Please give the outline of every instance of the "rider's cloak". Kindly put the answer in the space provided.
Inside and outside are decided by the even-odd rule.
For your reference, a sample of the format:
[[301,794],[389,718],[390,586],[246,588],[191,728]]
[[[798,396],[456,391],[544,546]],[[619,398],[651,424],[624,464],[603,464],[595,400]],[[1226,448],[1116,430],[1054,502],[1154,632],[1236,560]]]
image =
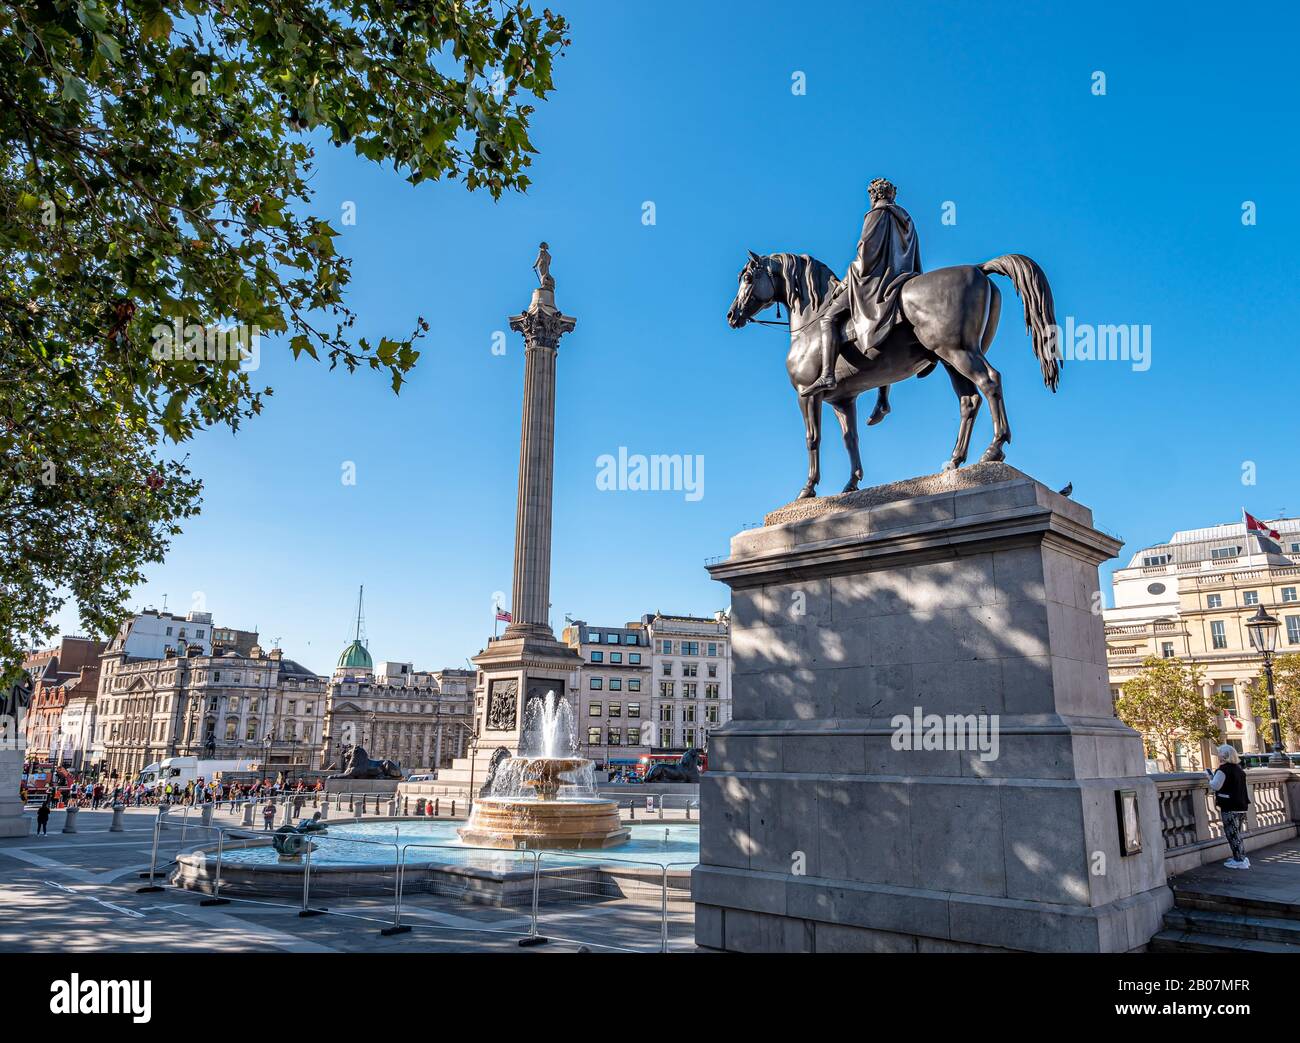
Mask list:
[[877,347],[902,317],[899,297],[903,284],[921,270],[918,241],[914,222],[906,211],[896,204],[881,202],[866,213],[856,256],[845,277],[858,346],[864,349]]

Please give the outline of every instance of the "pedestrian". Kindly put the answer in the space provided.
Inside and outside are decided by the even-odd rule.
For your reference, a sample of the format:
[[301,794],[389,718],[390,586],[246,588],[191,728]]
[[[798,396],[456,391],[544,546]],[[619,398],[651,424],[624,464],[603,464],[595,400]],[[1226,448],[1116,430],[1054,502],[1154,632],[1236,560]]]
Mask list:
[[1209,785],[1214,794],[1223,822],[1224,833],[1230,845],[1232,856],[1224,864],[1225,868],[1250,870],[1250,861],[1245,852],[1241,836],[1250,799],[1244,770],[1240,766],[1240,756],[1233,746],[1224,744],[1217,748],[1220,764],[1218,770],[1211,775]]
[[47,835],[47,826],[51,811],[49,799],[45,799],[37,810],[37,835]]
[[264,831],[271,831],[275,813],[275,808],[273,804],[268,802],[264,807],[262,813],[264,824]]

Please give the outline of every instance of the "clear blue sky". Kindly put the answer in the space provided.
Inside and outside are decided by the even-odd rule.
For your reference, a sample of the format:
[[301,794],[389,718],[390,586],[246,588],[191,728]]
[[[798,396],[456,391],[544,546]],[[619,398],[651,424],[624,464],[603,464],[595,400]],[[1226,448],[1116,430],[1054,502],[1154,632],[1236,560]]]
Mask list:
[[[1044,390],[1009,285],[992,361],[1002,370],[1014,439],[1008,462],[1056,487],[1070,480],[1101,526],[1128,541],[1124,555],[1179,528],[1300,509],[1296,483],[1297,143],[1293,12],[1225,18],[1223,5],[864,3],[641,4],[553,0],[572,22],[573,47],[557,68],[558,90],[535,116],[533,190],[499,202],[448,183],[411,187],[386,170],[332,149],[322,151],[316,210],[334,219],[353,200],[359,217],[337,243],[354,260],[351,302],[367,335],[407,331],[420,313],[433,325],[417,369],[399,398],[377,374],[333,372],[264,342],[261,376],[276,389],[265,413],[237,435],[213,431],[187,447],[206,484],[203,509],[132,602],[185,609],[199,590],[220,624],[257,628],[311,668],[327,672],[349,635],[357,585],[364,582],[371,653],[432,668],[464,664],[492,631],[491,596],[510,587],[523,351],[513,332],[504,358],[492,354],[492,335],[528,303],[537,241],[550,241],[560,307],[580,320],[559,354],[553,612],[615,625],[649,610],[709,613],[730,600],[701,567],[740,528],[794,497],[805,477],[802,423],[784,371],[785,335],[766,328],[731,331],[723,321],[746,250],[811,252],[842,272],[854,250],[871,177],[888,175],[917,221],[926,268],[1027,252],[1047,270],[1060,314],[1082,322],[1151,324],[1152,366],[1142,373],[1121,362],[1066,364],[1059,395]],[[949,455],[958,414],[947,380],[941,374],[895,388],[893,416],[862,434],[867,485],[935,471]],[[706,495],[695,503],[676,493],[597,491],[595,458],[622,445],[632,452],[704,454]],[[849,467],[829,412],[822,492],[839,491]],[[975,429],[975,455],[990,439],[987,409]],[[1244,200],[1258,204],[1258,225],[1242,226]],[[340,484],[343,461],[357,463],[357,485]],[[1244,460],[1257,463],[1257,485],[1242,486]],[[941,224],[943,202],[957,203],[957,225]],[[806,73],[807,95],[791,94],[794,72]],[[1106,73],[1106,96],[1091,93],[1095,70]],[[642,225],[643,202],[654,201],[657,224]]]

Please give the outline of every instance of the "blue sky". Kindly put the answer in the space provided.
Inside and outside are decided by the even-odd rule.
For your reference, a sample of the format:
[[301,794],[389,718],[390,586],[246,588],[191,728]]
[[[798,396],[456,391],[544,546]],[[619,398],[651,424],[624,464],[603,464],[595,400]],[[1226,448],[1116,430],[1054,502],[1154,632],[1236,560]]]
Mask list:
[[[723,321],[746,250],[812,252],[841,273],[854,253],[870,178],[887,175],[917,222],[927,269],[1026,252],[1047,270],[1062,319],[1151,325],[1151,368],[1139,372],[1123,361],[1067,363],[1057,396],[1043,389],[1010,285],[991,359],[1002,373],[1014,439],[1007,461],[1054,487],[1070,481],[1101,527],[1128,541],[1123,555],[1182,528],[1300,509],[1294,469],[1297,339],[1295,14],[1226,19],[1223,6],[1106,4],[619,3],[554,0],[572,23],[573,46],[557,67],[557,91],[535,115],[533,189],[499,202],[452,184],[408,185],[387,170],[332,149],[322,150],[315,210],[335,221],[348,200],[358,215],[336,244],[354,259],[351,301],[365,335],[406,332],[420,313],[432,323],[419,365],[399,398],[378,374],[332,372],[264,341],[261,377],[276,389],[265,413],[238,433],[211,431],[185,447],[206,483],[203,510],[131,601],[186,610],[198,591],[220,624],[257,628],[311,668],[326,673],[350,634],[358,584],[364,583],[371,653],[428,667],[463,665],[492,631],[492,594],[510,589],[523,351],[518,334],[495,356],[491,339],[528,301],[537,241],[550,241],[560,307],[579,320],[559,351],[552,612],[615,625],[653,610],[708,614],[730,600],[701,567],[735,532],[796,495],[806,470],[801,419],[784,371],[785,334],[756,326],[733,332]],[[894,415],[861,436],[867,485],[932,472],[949,456],[958,416],[948,382],[940,375],[894,388]],[[598,491],[595,459],[623,445],[631,452],[704,455],[704,494]],[[836,431],[823,442],[823,492],[838,492],[849,468]],[[987,409],[975,429],[973,460],[991,437]],[[341,484],[344,461],[356,463],[356,485]],[[1242,485],[1243,462],[1254,461],[1257,485]],[[1257,204],[1257,225],[1241,223],[1246,200]],[[1106,73],[1106,95],[1092,94],[1094,71]],[[806,74],[806,95],[791,93],[794,73]],[[956,225],[940,223],[947,202],[956,203]],[[79,629],[72,608],[59,618],[66,632]],[[642,224],[644,202],[655,203],[655,224]]]

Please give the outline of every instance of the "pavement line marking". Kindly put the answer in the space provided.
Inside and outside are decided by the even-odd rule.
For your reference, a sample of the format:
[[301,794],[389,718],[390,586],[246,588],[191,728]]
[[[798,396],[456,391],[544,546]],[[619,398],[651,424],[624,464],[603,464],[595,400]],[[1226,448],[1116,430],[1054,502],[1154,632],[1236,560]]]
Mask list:
[[289,952],[312,953],[330,953],[340,951],[333,948],[264,927],[256,926],[238,917],[195,906],[177,906],[175,911],[182,916],[211,928],[228,930],[252,947],[259,945],[270,945]]

